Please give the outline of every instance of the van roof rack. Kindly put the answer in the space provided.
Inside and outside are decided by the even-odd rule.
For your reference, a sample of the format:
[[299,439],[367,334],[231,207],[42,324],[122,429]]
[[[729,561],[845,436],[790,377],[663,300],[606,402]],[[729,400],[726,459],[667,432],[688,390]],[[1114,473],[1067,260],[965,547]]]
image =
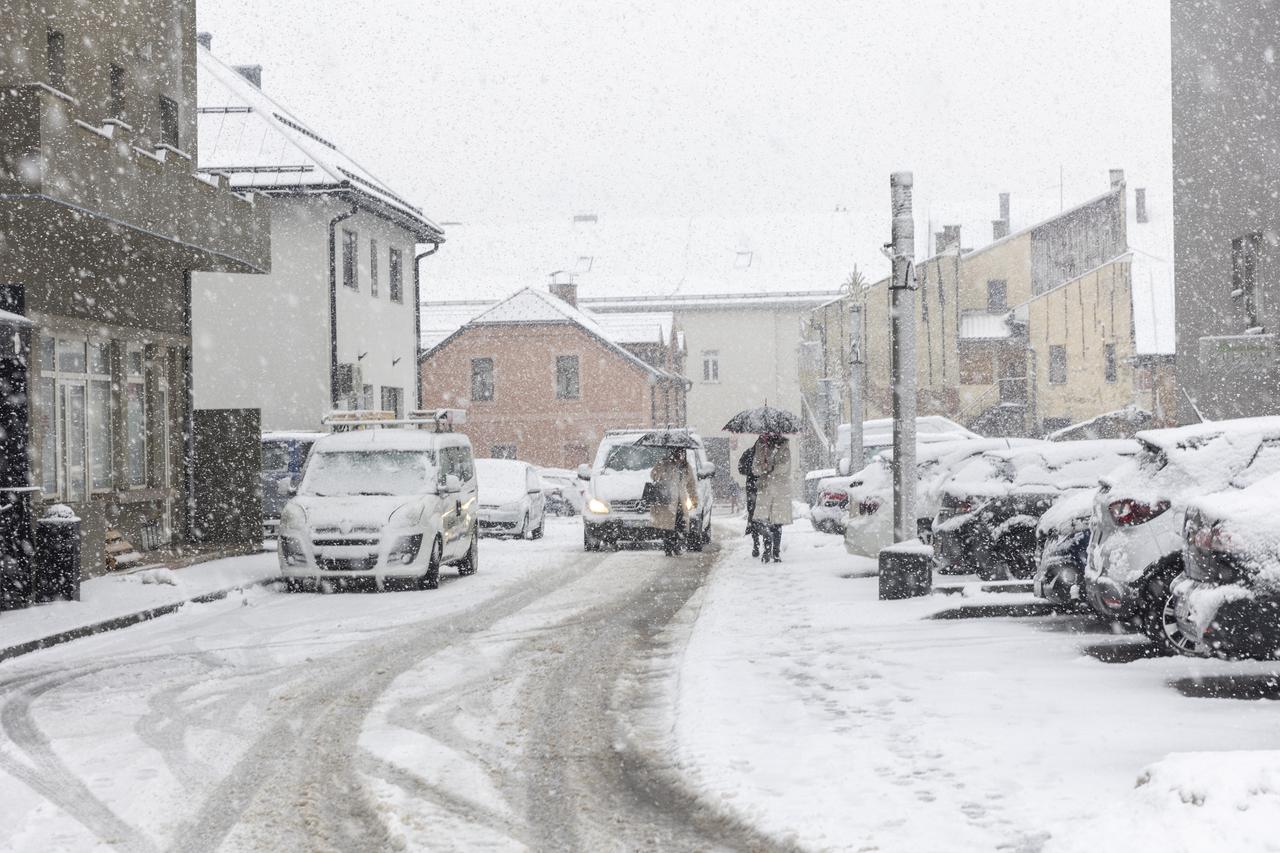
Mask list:
[[606,429],[604,436],[632,433],[644,433],[657,431],[670,432],[689,432],[692,430],[688,427],[664,426],[637,426],[633,427],[619,427]]
[[466,424],[466,412],[462,409],[434,409],[432,410],[414,410],[409,412],[407,417],[397,418],[394,412],[377,410],[335,410],[322,417],[322,423],[336,432],[344,432],[362,429],[399,428],[432,428],[437,432],[453,432],[453,427]]

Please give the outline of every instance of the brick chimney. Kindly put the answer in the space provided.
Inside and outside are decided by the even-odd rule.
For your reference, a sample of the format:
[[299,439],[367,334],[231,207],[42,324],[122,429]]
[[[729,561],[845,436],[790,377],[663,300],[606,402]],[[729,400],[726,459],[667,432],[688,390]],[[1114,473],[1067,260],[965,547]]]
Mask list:
[[941,241],[938,247],[938,251],[943,251],[954,247],[959,249],[960,243],[960,225],[944,225],[941,234]]
[[1110,187],[1114,189],[1123,184],[1125,180],[1124,169],[1112,169],[1109,171]]
[[234,70],[251,83],[255,88],[262,89],[262,74],[263,66],[254,64],[256,65],[240,65],[234,66]]
[[1006,223],[1006,226],[1010,221],[1010,193],[1006,192],[999,193],[999,213],[1000,219]]
[[1146,192],[1145,188],[1135,188],[1135,215],[1137,223],[1147,223],[1149,219],[1146,200]]
[[999,240],[1009,235],[1009,224],[1007,220],[992,220],[992,240]]
[[202,46],[207,50],[211,50],[212,36],[212,32],[202,31],[197,33],[196,37],[198,44]]
[[552,272],[549,293],[577,309],[577,286],[571,273],[564,271]]

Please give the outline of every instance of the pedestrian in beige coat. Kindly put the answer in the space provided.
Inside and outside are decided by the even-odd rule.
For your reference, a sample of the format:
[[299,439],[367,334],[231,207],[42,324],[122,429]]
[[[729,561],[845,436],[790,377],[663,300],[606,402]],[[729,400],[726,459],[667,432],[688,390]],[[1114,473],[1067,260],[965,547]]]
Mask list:
[[687,523],[692,511],[697,507],[697,482],[684,448],[671,448],[669,453],[657,462],[651,470],[651,478],[662,501],[650,505],[651,524],[656,528],[665,531],[664,542],[665,553],[670,556],[679,552],[683,528]]
[[755,521],[764,528],[764,547],[762,557],[763,562],[780,562],[781,526],[793,522],[792,497],[791,456],[789,441],[782,435],[762,435],[757,443],[751,470],[757,478],[757,493],[754,517]]

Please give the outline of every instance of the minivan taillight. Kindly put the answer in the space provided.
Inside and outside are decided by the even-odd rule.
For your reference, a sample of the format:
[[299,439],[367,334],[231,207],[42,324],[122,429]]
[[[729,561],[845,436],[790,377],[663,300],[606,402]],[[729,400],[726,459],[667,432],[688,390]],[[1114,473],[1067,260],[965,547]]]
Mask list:
[[1119,526],[1133,526],[1142,524],[1162,514],[1170,508],[1170,503],[1164,499],[1153,504],[1131,499],[1122,499],[1110,503],[1108,507],[1111,516],[1115,524]]

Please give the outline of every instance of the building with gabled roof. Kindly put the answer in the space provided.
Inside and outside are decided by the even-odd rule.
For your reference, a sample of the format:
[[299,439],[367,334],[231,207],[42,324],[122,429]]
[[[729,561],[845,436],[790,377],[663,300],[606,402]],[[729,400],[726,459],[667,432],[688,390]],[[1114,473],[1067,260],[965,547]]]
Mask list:
[[621,426],[686,426],[685,396],[689,383],[681,374],[683,359],[678,332],[670,315],[652,312],[627,318],[603,317],[578,308],[573,284],[556,284],[554,294],[528,286],[494,304],[484,306],[464,324],[439,339],[422,354],[420,365],[421,397],[425,406],[460,407],[468,409],[468,433],[479,457],[516,458],[546,467],[570,468],[588,462],[605,430]]
[[192,283],[196,405],[201,408],[259,408],[264,429],[304,429],[316,426],[323,412],[337,408],[381,408],[402,413],[415,407],[420,330],[418,264],[444,242],[444,230],[321,133],[264,91],[261,67],[230,67],[213,55],[206,35],[197,51],[200,171],[261,195],[270,213],[273,238],[272,274],[264,277],[198,275]]

